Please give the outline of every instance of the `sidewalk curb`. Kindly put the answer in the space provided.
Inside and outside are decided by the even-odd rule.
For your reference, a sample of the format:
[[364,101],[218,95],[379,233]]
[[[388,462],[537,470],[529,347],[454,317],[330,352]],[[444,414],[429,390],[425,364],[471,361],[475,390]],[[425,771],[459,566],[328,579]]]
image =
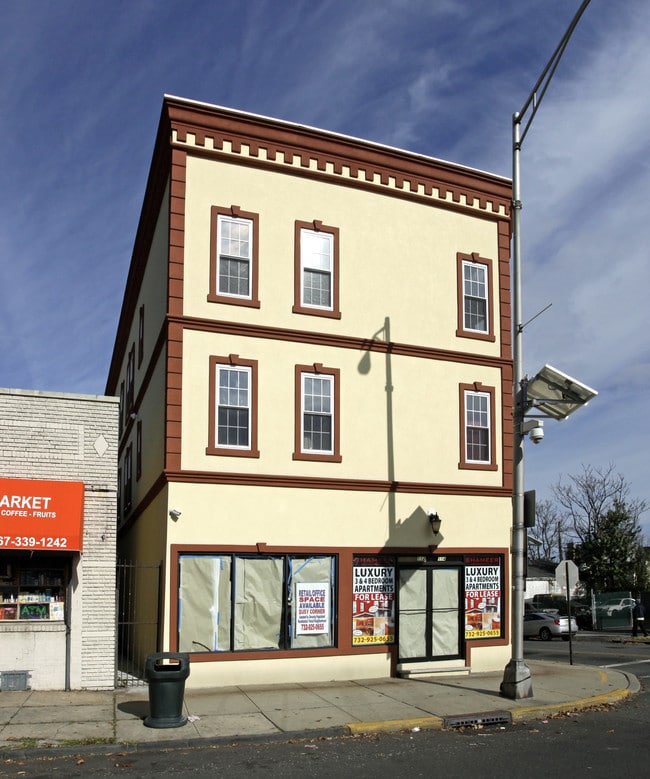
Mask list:
[[[550,717],[588,709],[603,705],[612,705],[623,701],[640,691],[640,683],[636,677],[621,670],[629,685],[626,689],[619,689],[606,693],[557,704],[544,704],[520,707],[498,712],[505,719],[509,717],[511,724],[522,723],[536,719],[545,719]],[[419,729],[440,730],[447,728],[451,729],[459,726],[451,723],[454,719],[470,725],[492,724],[495,712],[481,713],[442,717],[433,716],[411,719],[349,723],[343,727],[351,735],[360,735],[365,733],[394,732]]]
[[349,723],[343,726],[349,735],[359,735],[368,733],[387,732],[397,732],[405,730],[426,729],[442,729],[444,724],[444,718],[436,716],[429,716],[417,718],[380,721],[359,722]]
[[533,719],[544,719],[555,716],[584,710],[603,705],[612,705],[621,702],[636,692],[630,689],[626,689],[581,699],[561,704],[549,704],[537,706],[524,707],[511,711],[513,723],[520,723],[529,721]]

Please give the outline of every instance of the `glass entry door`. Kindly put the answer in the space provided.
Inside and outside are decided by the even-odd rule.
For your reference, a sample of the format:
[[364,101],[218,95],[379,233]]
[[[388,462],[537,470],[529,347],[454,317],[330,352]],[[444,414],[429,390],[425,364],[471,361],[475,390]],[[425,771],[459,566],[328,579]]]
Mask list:
[[399,573],[398,606],[398,647],[399,661],[421,661],[458,658],[462,656],[463,646],[461,639],[461,622],[460,569],[419,564],[401,565]]

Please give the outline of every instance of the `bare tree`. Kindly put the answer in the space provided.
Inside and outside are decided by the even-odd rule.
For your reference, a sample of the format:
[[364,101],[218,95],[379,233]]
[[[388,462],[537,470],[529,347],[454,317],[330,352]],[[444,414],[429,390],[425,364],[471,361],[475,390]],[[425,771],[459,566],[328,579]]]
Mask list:
[[597,530],[601,519],[617,506],[624,506],[631,519],[638,524],[641,515],[648,507],[644,500],[629,498],[630,488],[624,477],[615,471],[615,466],[611,464],[605,468],[582,465],[582,473],[568,476],[568,482],[559,481],[552,489],[558,503],[564,511],[564,515],[575,535],[582,544],[588,542]]
[[554,503],[549,500],[537,501],[535,513],[535,526],[529,535],[534,537],[537,543],[529,543],[529,558],[531,562],[548,561],[559,561],[564,555],[562,545],[567,539],[570,526],[568,520],[559,513]]
[[648,574],[644,555],[640,516],[647,508],[646,501],[629,497],[630,488],[624,477],[617,473],[613,465],[603,468],[583,466],[581,474],[568,476],[568,481],[564,483],[560,481],[552,490],[570,529],[579,542],[575,546],[575,560],[581,568],[581,579],[588,588],[598,591],[640,591],[648,586]]

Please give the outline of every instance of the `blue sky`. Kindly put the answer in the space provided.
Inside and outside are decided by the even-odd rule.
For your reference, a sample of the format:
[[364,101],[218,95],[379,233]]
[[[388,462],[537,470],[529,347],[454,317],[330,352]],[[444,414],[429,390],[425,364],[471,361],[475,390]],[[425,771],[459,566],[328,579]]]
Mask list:
[[[577,0],[149,0],[2,0],[0,43],[0,386],[102,395],[164,93],[271,116],[363,138],[507,176],[511,175],[511,116],[520,109],[578,7]],[[522,151],[522,250],[525,321],[552,302],[552,307],[525,329],[524,363],[529,374],[548,362],[600,391],[597,399],[564,423],[547,423],[544,443],[527,447],[526,486],[546,498],[551,485],[586,466],[614,466],[630,483],[632,495],[650,501],[650,336],[650,257],[650,46],[650,4],[645,0],[592,0],[572,39],[528,135]],[[650,512],[644,516],[644,527],[650,536]]]

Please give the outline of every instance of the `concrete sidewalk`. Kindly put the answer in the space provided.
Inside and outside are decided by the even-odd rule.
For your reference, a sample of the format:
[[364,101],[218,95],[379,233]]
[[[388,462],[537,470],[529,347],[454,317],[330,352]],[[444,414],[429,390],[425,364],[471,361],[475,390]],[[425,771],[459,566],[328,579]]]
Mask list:
[[0,693],[0,752],[60,747],[76,751],[104,749],[117,744],[132,748],[148,744],[179,746],[209,741],[275,738],[291,734],[309,737],[459,726],[527,721],[619,701],[640,690],[636,677],[617,670],[578,665],[533,661],[526,663],[531,670],[533,698],[515,701],[499,696],[503,672],[456,675],[435,675],[408,680],[395,678],[341,682],[185,690],[184,711],[189,721],[181,727],[163,729],[146,727],[142,722],[149,713],[148,688],[141,687],[112,691],[21,691]]

